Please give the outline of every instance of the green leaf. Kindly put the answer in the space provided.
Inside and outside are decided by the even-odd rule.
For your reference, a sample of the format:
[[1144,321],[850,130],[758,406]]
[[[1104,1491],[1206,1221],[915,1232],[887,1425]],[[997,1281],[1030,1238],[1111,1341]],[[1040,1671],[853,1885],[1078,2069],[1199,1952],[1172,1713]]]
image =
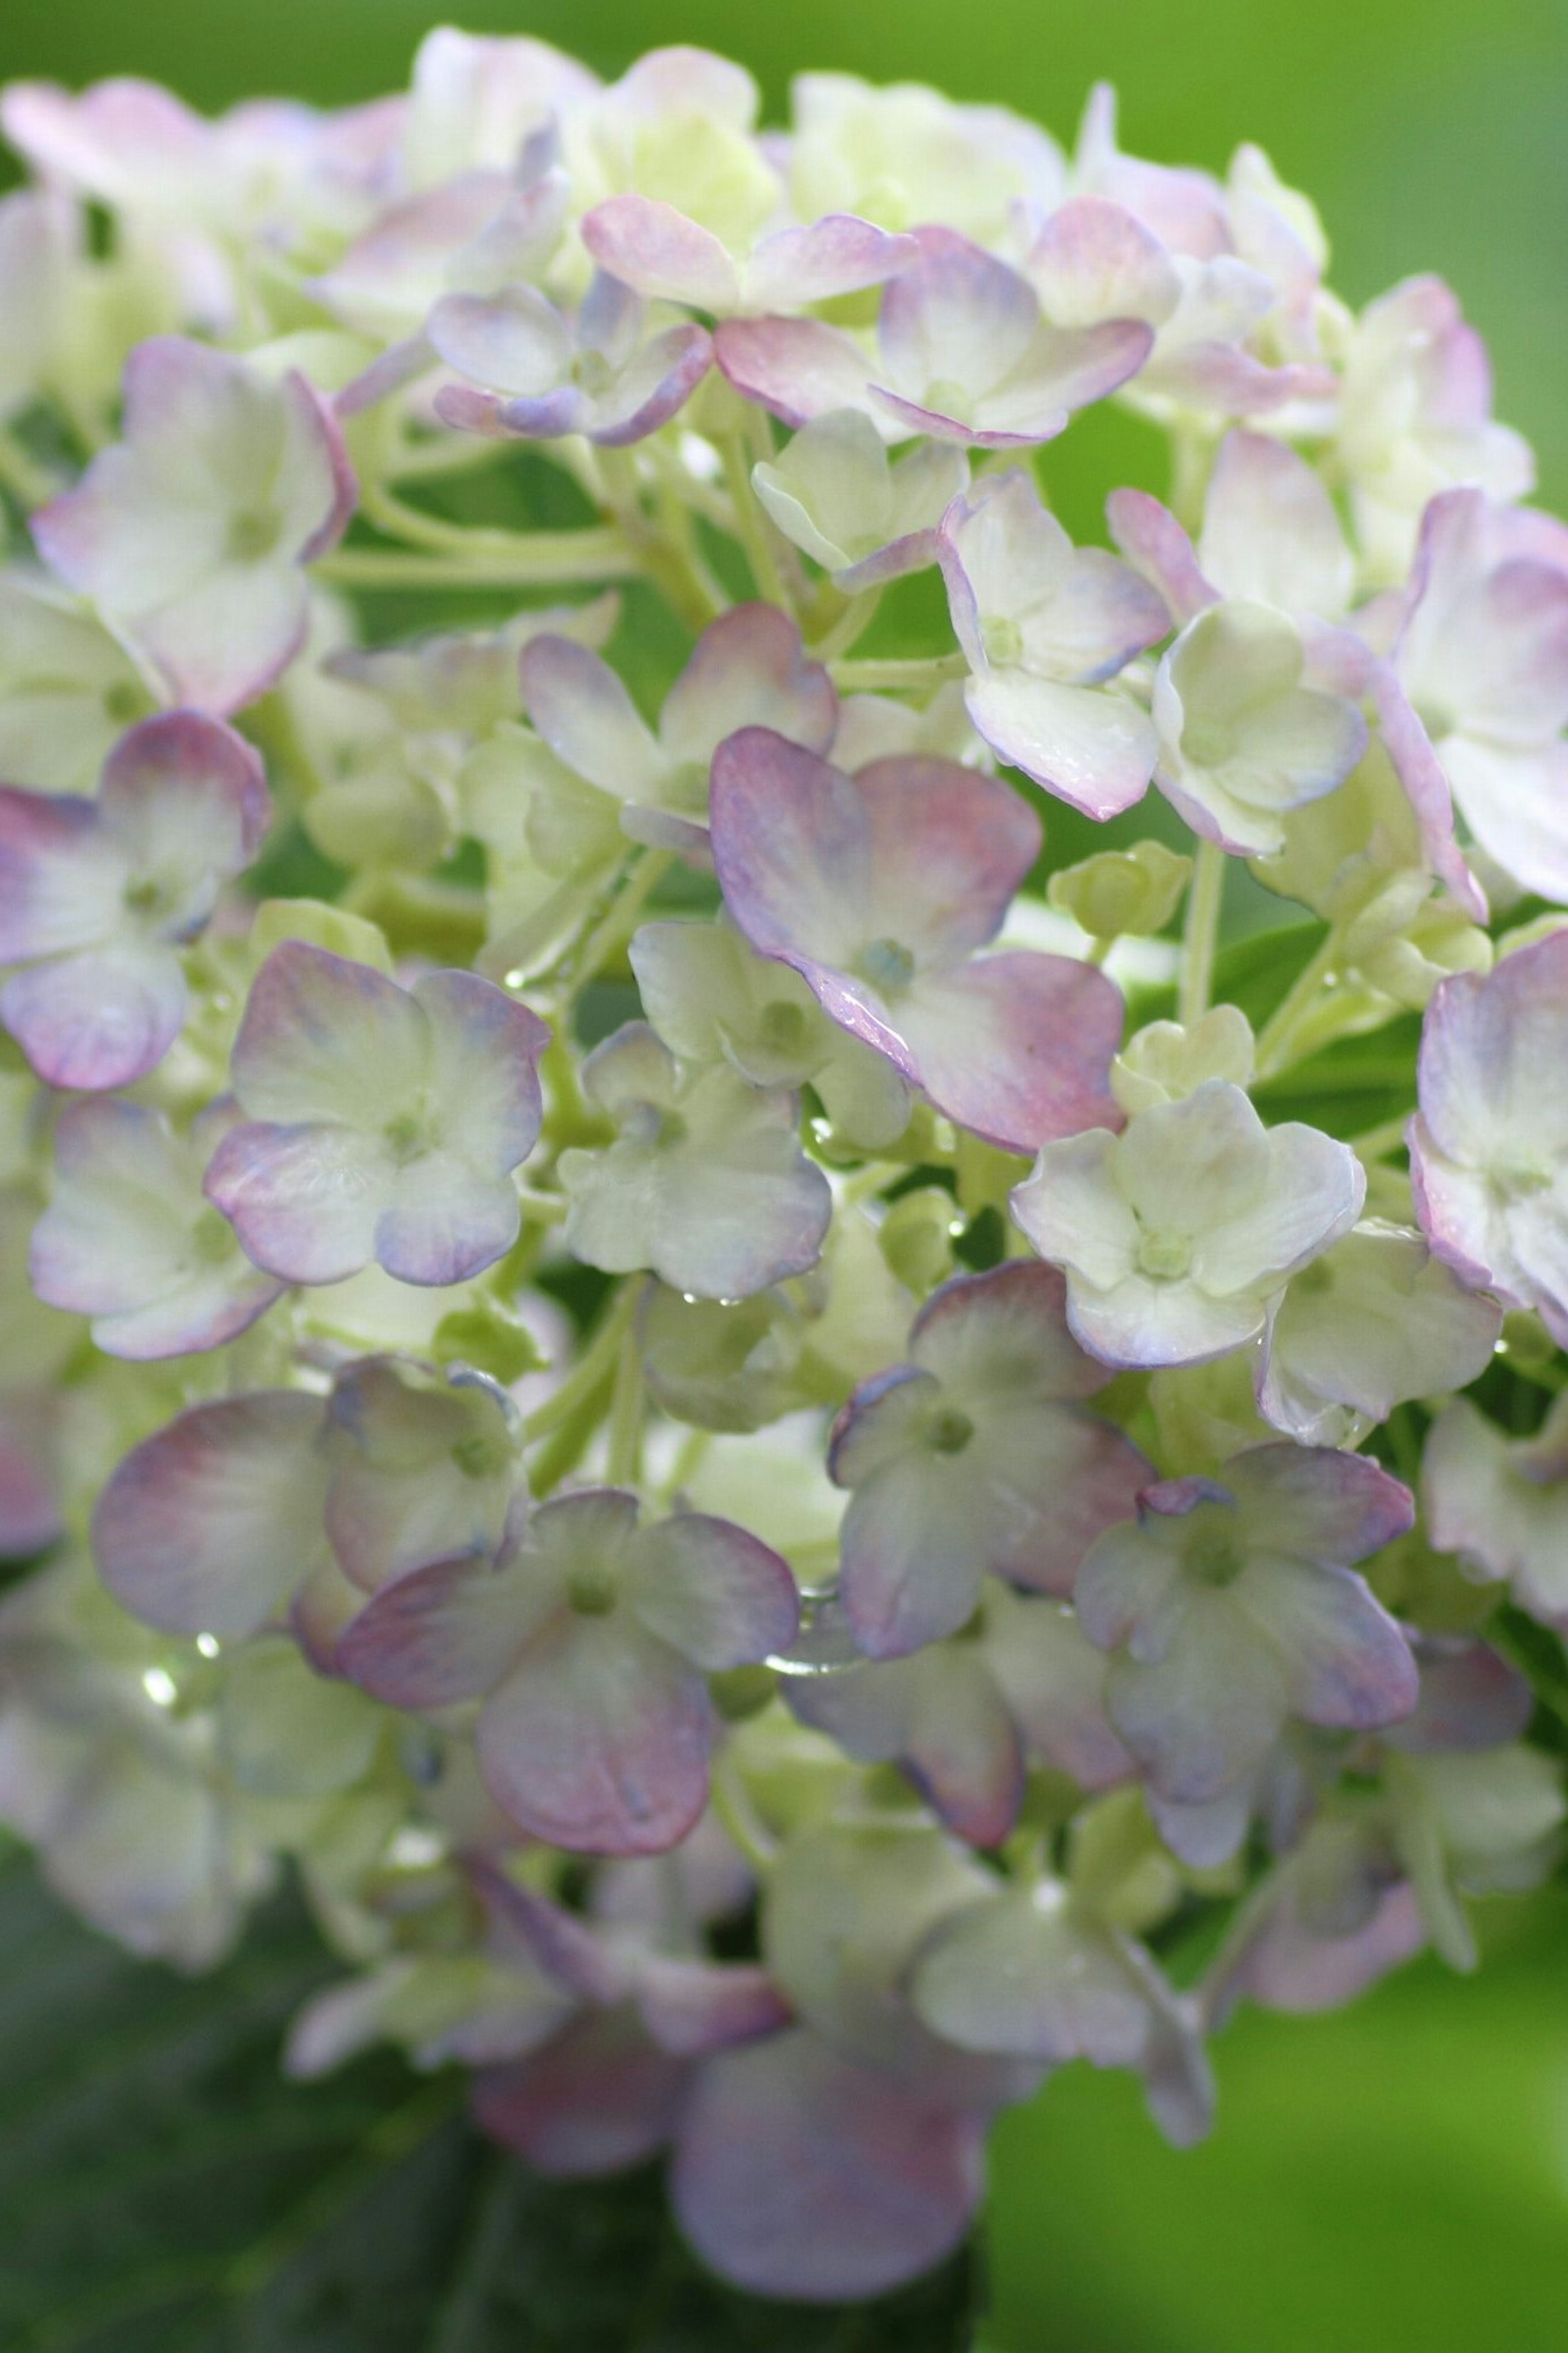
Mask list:
[[1542,2348],[1562,2342],[1568,2019],[1562,1994],[1568,1953],[1568,1891],[1557,1885],[1531,1902],[1484,1907],[1493,1947],[1477,1978],[1457,1978],[1426,1958],[1342,2012],[1303,2019],[1244,2010],[1215,2043],[1220,2109],[1213,2138],[1196,2150],[1171,2151],[1157,2137],[1133,2078],[1068,2068],[1002,2123],[994,2140],[988,2248],[994,2294],[984,2343],[999,2353],[1323,2353],[1331,2347],[1393,2353],[1469,2353],[1481,2347]]
[[705,2274],[673,2230],[656,2168],[606,2183],[545,2183],[468,2128],[460,2073],[422,2079],[384,2053],[319,2084],[289,2085],[277,2073],[280,2031],[301,1998],[331,1973],[314,1931],[291,1905],[273,1908],[229,1965],[199,1980],[132,1960],[67,1916],[17,1857],[0,1869],[0,2342],[8,2353],[952,2353],[966,2341],[967,2272],[962,2262],[900,2295],[860,2309],[765,2304],[722,2287]]

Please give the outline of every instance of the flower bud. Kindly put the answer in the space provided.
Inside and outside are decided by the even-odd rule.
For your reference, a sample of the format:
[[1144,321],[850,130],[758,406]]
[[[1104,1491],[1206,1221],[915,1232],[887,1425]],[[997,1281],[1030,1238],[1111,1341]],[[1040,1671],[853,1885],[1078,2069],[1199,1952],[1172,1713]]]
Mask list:
[[1069,916],[1095,939],[1107,940],[1124,935],[1151,936],[1162,931],[1173,914],[1192,873],[1192,860],[1152,839],[1137,842],[1127,851],[1104,851],[1051,876],[1047,890],[1050,905]]

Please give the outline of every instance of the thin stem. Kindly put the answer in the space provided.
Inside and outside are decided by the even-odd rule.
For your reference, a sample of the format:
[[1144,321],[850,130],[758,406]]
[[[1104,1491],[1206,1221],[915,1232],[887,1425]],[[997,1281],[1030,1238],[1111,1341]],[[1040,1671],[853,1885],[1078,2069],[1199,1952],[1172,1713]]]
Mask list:
[[844,659],[832,662],[831,670],[835,684],[846,691],[931,691],[943,683],[968,675],[968,663],[961,651],[950,655],[915,659]]
[[580,993],[621,951],[636,929],[645,905],[674,862],[674,852],[644,850],[634,865],[626,884],[601,922],[584,944],[572,977],[573,995]]
[[34,459],[21,442],[10,432],[0,430],[0,486],[12,491],[21,508],[29,512],[49,500],[62,486],[56,475]]
[[1378,1161],[1405,1147],[1410,1113],[1405,1112],[1350,1140],[1350,1148],[1363,1161]]
[[881,599],[880,588],[874,588],[844,597],[835,589],[843,608],[824,630],[822,635],[809,644],[808,650],[815,659],[831,663],[842,659],[865,632],[875,617]]
[[541,586],[590,584],[636,576],[647,568],[617,528],[607,526],[519,537],[513,553],[497,553],[480,546],[462,554],[342,547],[316,560],[312,575],[329,585],[355,588],[420,591],[443,587]]
[[1178,1020],[1190,1029],[1207,1011],[1210,1001],[1226,870],[1226,853],[1214,842],[1203,839],[1197,846],[1194,872],[1189,891],[1179,992]]
[[777,1855],[777,1844],[756,1812],[739,1776],[730,1759],[722,1757],[711,1779],[711,1800],[715,1812],[731,1839],[760,1881],[766,1878]]
[[1260,1082],[1279,1074],[1291,1061],[1292,1033],[1334,969],[1341,951],[1338,931],[1331,930],[1305,966],[1259,1034],[1257,1041],[1256,1077]]
[[725,476],[733,512],[735,533],[744,551],[759,596],[787,611],[793,609],[769,535],[769,525],[752,488],[749,456],[739,435],[726,435],[721,447]]
[[579,1408],[610,1381],[615,1373],[636,1305],[636,1287],[625,1286],[576,1363],[553,1392],[523,1421],[523,1443],[528,1446],[564,1427]]
[[640,1477],[643,1425],[646,1402],[641,1357],[634,1322],[626,1323],[616,1370],[610,1409],[606,1472],[610,1485],[635,1486]]

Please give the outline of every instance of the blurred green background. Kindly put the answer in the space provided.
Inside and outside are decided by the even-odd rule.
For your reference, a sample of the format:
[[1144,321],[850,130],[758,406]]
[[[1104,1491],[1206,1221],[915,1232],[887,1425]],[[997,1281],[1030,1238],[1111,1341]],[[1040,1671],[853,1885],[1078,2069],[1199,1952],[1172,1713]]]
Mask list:
[[[1349,2013],[1314,2021],[1242,2016],[1220,2046],[1221,2126],[1205,2150],[1174,2157],[1156,2140],[1132,2083],[1069,2070],[996,2137],[989,2240],[992,2303],[985,2353],[1546,2353],[1568,2341],[1568,1905],[1557,1890],[1514,1910],[1494,1905],[1494,1951],[1478,1981],[1460,1983],[1425,1961]],[[1449,277],[1493,348],[1500,411],[1538,447],[1543,502],[1568,507],[1568,4],[1557,0],[1328,0],[1289,10],[1238,0],[1174,6],[1164,0],[998,0],[960,11],[944,0],[851,9],[836,0],[744,8],[734,0],[542,0],[530,9],[470,0],[458,19],[473,30],[522,30],[559,41],[608,73],[653,43],[683,38],[721,47],[752,66],[776,112],[791,73],[808,65],[934,80],[956,96],[1010,102],[1068,138],[1089,82],[1110,77],[1122,91],[1124,143],[1154,157],[1220,165],[1239,139],[1255,139],[1320,203],[1334,248],[1334,284],[1357,302],[1406,273],[1433,269]],[[208,109],[267,90],[343,102],[397,85],[430,12],[421,0],[272,0],[247,8],[196,0],[0,0],[0,73],[81,80],[115,70],[151,74]],[[1115,461],[1115,441],[1081,447],[1090,474]],[[1087,477],[1068,520],[1085,522],[1100,487]],[[1053,490],[1073,459],[1070,439],[1052,463]]]

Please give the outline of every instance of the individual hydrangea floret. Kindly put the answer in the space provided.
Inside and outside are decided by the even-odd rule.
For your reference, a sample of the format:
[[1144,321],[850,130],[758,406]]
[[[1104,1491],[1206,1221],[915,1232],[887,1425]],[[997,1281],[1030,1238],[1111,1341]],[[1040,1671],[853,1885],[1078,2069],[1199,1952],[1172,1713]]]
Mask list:
[[705,1299],[740,1299],[816,1263],[832,1213],[827,1179],[799,1148],[797,1096],[785,1088],[752,1086],[729,1064],[681,1066],[646,1023],[629,1023],[594,1050],[582,1070],[586,1093],[618,1125],[617,1140],[602,1152],[573,1147],[561,1156],[560,1176],[573,1202],[566,1227],[567,1245],[584,1261],[616,1273],[648,1267],[674,1289]]
[[799,1616],[795,1584],[784,1561],[758,1540],[728,1523],[692,1513],[639,1529],[636,1496],[605,1488],[542,1504],[496,1559],[442,1562],[394,1583],[355,1620],[338,1648],[342,1669],[377,1695],[402,1707],[429,1709],[482,1696],[477,1736],[481,1770],[496,1800],[532,1835],[580,1850],[633,1853],[668,1848],[689,1829],[706,1805],[713,1718],[703,1674],[760,1660],[792,1641]]
[[1466,822],[1481,847],[1523,889],[1561,903],[1568,899],[1568,531],[1549,517],[1492,503],[1478,490],[1455,490],[1434,498],[1424,516],[1410,586],[1379,618],[1381,628],[1396,627],[1391,659],[1404,688],[1426,723]]
[[775,317],[725,324],[715,340],[720,364],[734,387],[795,427],[838,407],[859,407],[891,441],[918,433],[973,448],[1015,448],[1043,442],[1063,432],[1073,412],[1108,395],[1137,372],[1151,347],[1152,332],[1141,322],[1122,318],[1081,328],[1051,324],[1026,278],[946,227],[930,226],[916,232],[917,258],[890,280],[879,309],[877,357],[869,358],[849,334],[819,322]]
[[163,1113],[126,1101],[102,1099],[69,1104],[57,1124],[49,1206],[33,1231],[30,1271],[37,1295],[58,1307],[91,1317],[93,1343],[107,1354],[134,1360],[153,1359],[223,1346],[250,1326],[282,1294],[284,1282],[259,1270],[244,1255],[229,1224],[205,1198],[202,1181],[212,1150],[239,1117],[230,1105],[216,1105],[195,1120],[188,1134],[176,1134]]
[[1264,1329],[1270,1303],[1296,1273],[1354,1225],[1365,1196],[1365,1173],[1349,1147],[1298,1122],[1267,1129],[1245,1092],[1228,1081],[1213,1078],[1179,1101],[1152,1103],[1135,1113],[1121,1136],[1102,1127],[1043,1146],[1035,1173],[1012,1194],[1013,1216],[1037,1251],[1068,1272],[1068,1321],[1081,1345],[1106,1364],[1144,1366],[1201,1363],[1243,1345]]
[[454,293],[444,296],[430,313],[426,332],[436,355],[465,382],[439,389],[434,404],[442,421],[458,429],[542,439],[579,432],[603,447],[618,448],[643,439],[667,423],[684,405],[711,364],[711,343],[705,330],[689,322],[647,332],[642,302],[627,287],[603,274],[595,278],[574,317],[566,316],[533,288],[513,284],[490,296]]
[[871,1048],[835,1025],[793,967],[757,955],[735,928],[722,919],[714,923],[661,923],[644,925],[630,943],[629,957],[650,1024],[669,1050],[689,1064],[727,1061],[751,1084],[758,1088],[813,1086],[838,1134],[867,1149],[882,1149],[904,1132],[910,1113],[910,1092],[897,1070]]
[[993,1577],[983,1585],[977,1618],[957,1636],[911,1653],[826,1673],[790,1675],[782,1687],[789,1707],[801,1721],[831,1735],[848,1755],[868,1763],[898,1762],[951,1830],[977,1846],[997,1846],[1015,1824],[1024,1791],[1026,1761],[1032,1757],[1069,1775],[1087,1790],[1128,1778],[1134,1767],[1101,1710],[1104,1658],[1084,1637],[1070,1609],[1057,1601],[1024,1597]]
[[599,657],[567,639],[547,636],[534,640],[522,654],[521,672],[525,706],[535,727],[567,770],[623,804],[622,825],[634,838],[683,849],[706,850],[710,768],[717,745],[740,727],[760,723],[816,753],[827,751],[839,716],[837,701],[826,670],[804,658],[798,629],[774,607],[752,603],[733,607],[708,628],[665,701],[657,735],[643,722],[617,675]]
[[731,916],[758,952],[795,966],[834,1021],[877,1049],[957,1123],[1012,1150],[1029,1150],[1046,1136],[1070,1134],[1106,1114],[1105,1073],[1121,1029],[1121,997],[1103,976],[1072,961],[1026,950],[984,955],[1039,846],[1039,822],[1006,787],[945,761],[910,758],[874,762],[853,779],[763,727],[746,727],[721,745],[712,768],[714,858]]
[[1075,1592],[1085,1633],[1113,1656],[1104,1694],[1110,1720],[1161,1797],[1180,1805],[1205,1804],[1226,1794],[1258,1767],[1289,1719],[1359,1731],[1397,1722],[1415,1705],[1418,1675],[1405,1637],[1351,1567],[1411,1526],[1415,1510],[1408,1492],[1373,1462],[1332,1450],[1282,1445],[1247,1450],[1225,1465],[1223,1482],[1192,1477],[1152,1485],[1140,1499],[1137,1519],[1103,1535],[1083,1564]]
[[610,198],[589,213],[581,226],[584,244],[603,272],[645,297],[683,303],[720,318],[739,313],[788,312],[880,284],[910,269],[920,259],[917,241],[847,215],[826,216],[812,223],[777,229],[743,251],[672,206],[645,195],[629,194]]
[[153,701],[128,654],[100,622],[39,569],[16,566],[0,572],[0,780],[35,791],[88,795],[95,789],[102,768],[127,725],[150,712]]
[[872,1657],[894,1657],[955,1631],[971,1617],[986,1574],[1058,1595],[1068,1593],[1086,1550],[1104,1527],[1127,1515],[1149,1472],[1143,1459],[1120,1431],[1082,1409],[1109,1376],[1077,1346],[1066,1325],[1063,1282],[1054,1270],[1021,1261],[984,1274],[956,1277],[933,1294],[911,1327],[909,1358],[858,1388],[835,1424],[828,1463],[834,1480],[852,1492],[840,1535],[840,1591],[858,1641]]
[[1412,1179],[1419,1220],[1435,1251],[1468,1283],[1494,1290],[1510,1303],[1537,1308],[1558,1342],[1568,1342],[1568,1265],[1563,1255],[1563,1227],[1568,1187],[1568,1112],[1557,1078],[1568,1043],[1568,934],[1558,932],[1505,956],[1489,975],[1460,974],[1439,984],[1424,1025],[1418,1067],[1419,1109],[1409,1130]]
[[1441,1412],[1427,1437],[1422,1469],[1422,1500],[1432,1543],[1458,1556],[1471,1573],[1489,1579],[1507,1579],[1520,1606],[1542,1622],[1558,1627],[1568,1625],[1568,1411],[1555,1400],[1541,1430],[1531,1439],[1510,1439],[1466,1398],[1457,1398]]
[[1465,1388],[1487,1369],[1503,1321],[1496,1303],[1468,1290],[1415,1231],[1380,1219],[1366,1219],[1293,1278],[1271,1312],[1258,1392],[1260,1409],[1274,1426],[1304,1444],[1357,1444],[1403,1401]]
[[784,534],[826,570],[844,594],[858,594],[936,561],[938,523],[968,480],[968,469],[962,447],[922,439],[907,456],[894,462],[880,434],[862,411],[832,410],[803,426],[775,459],[756,465],[752,477],[758,498]]
[[304,642],[309,597],[303,566],[334,544],[346,525],[357,494],[340,437],[319,396],[298,373],[275,381],[247,363],[195,343],[166,336],[139,345],[125,369],[123,439],[96,458],[78,487],[62,494],[33,518],[34,537],[50,567],[84,596],[147,665],[170,697],[223,715],[251,702],[270,685]]
[[1101,549],[1076,549],[1025,475],[1012,472],[983,482],[970,498],[957,500],[943,519],[938,544],[954,629],[972,671],[964,700],[974,727],[1001,756],[1050,791],[1098,820],[1118,814],[1142,796],[1153,767],[1156,745],[1149,717],[1128,695],[1104,687],[1135,657],[1168,633],[1164,603],[1131,568]]
[[542,1111],[537,1064],[551,1034],[534,1014],[479,976],[453,971],[429,974],[406,991],[373,968],[294,941],[274,949],[253,986],[231,1060],[233,1089],[244,1118],[223,1140],[206,1174],[207,1197],[227,1216],[254,1262],[289,1282],[335,1282],[374,1261],[403,1281],[437,1285],[463,1281],[503,1255],[517,1237],[521,1212],[511,1173],[536,1142]]
[[252,748],[220,723],[184,711],[144,721],[121,737],[105,765],[97,800],[0,788],[0,965],[18,966],[0,989],[0,1015],[40,1075],[58,1086],[96,1091],[132,1083],[155,1068],[181,1031],[189,996],[178,946],[200,932],[215,911],[223,884],[250,862],[270,814],[260,763]]

